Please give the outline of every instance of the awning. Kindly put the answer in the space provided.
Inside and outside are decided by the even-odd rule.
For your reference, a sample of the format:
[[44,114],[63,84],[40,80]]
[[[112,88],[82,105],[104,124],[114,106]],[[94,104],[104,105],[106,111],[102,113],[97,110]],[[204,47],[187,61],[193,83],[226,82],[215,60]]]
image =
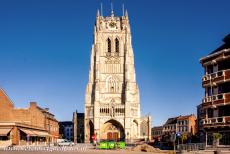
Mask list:
[[45,137],[50,135],[46,132],[42,131],[35,130],[37,131],[33,130],[34,133],[38,136]]
[[11,130],[13,128],[0,128],[0,136],[7,136],[7,135]]
[[24,129],[21,128],[19,129],[28,135],[31,136],[37,136],[33,131],[28,129]]
[[49,136],[48,132],[36,130],[20,128],[20,130],[27,134],[27,135],[32,136],[37,136],[44,137]]

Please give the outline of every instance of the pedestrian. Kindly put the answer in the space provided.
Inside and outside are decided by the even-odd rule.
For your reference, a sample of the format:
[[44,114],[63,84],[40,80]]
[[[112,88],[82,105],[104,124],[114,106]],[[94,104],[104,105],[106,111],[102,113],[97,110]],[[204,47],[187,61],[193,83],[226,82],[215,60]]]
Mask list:
[[94,133],[92,136],[93,144],[95,147],[96,149],[96,135]]

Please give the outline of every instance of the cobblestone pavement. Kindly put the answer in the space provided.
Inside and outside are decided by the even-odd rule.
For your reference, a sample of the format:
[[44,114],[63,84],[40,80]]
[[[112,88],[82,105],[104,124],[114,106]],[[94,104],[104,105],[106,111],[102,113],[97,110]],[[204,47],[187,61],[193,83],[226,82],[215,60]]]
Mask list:
[[[50,154],[48,153],[53,154],[140,154],[141,152],[124,151],[116,151],[108,150],[104,151],[94,150],[86,150],[85,152],[73,151],[64,151],[66,152],[56,151],[51,152],[45,151],[0,151],[0,154]],[[150,153],[144,152],[142,153],[144,154],[152,154],[154,153]]]
[[[76,144],[78,145],[68,147],[64,146],[66,147],[50,146],[52,147],[44,146],[17,146],[5,148],[0,148],[0,154],[49,154],[47,153],[56,154],[63,154],[61,153],[70,154],[138,154],[143,153],[141,152],[136,152],[128,150],[129,149],[123,150],[104,150],[94,149],[94,147],[90,144]],[[143,152],[145,154],[154,154],[152,153],[151,153]]]

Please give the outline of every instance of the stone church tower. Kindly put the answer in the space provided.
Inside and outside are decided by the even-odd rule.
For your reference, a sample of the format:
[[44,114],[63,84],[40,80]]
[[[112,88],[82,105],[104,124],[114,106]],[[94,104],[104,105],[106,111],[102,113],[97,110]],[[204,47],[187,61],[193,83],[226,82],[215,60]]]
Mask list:
[[[141,138],[145,133],[141,134],[141,125],[140,110],[139,90],[136,82],[134,62],[134,57],[131,40],[131,34],[129,20],[127,12],[122,17],[116,17],[112,11],[110,16],[105,17],[100,15],[98,10],[94,30],[94,39],[91,51],[91,62],[89,75],[89,79],[86,90],[85,103],[85,142],[90,142],[92,135],[96,135],[96,139],[115,139],[113,140],[124,139],[129,140]],[[145,126],[150,124],[147,120]],[[149,129],[147,126],[148,131],[149,133]]]

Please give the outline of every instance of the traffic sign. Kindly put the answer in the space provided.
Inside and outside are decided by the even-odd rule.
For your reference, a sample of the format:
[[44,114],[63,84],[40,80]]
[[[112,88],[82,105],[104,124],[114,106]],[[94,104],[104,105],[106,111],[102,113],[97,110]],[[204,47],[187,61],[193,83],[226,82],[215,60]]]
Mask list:
[[177,132],[176,135],[178,137],[182,136],[181,135],[180,132]]

